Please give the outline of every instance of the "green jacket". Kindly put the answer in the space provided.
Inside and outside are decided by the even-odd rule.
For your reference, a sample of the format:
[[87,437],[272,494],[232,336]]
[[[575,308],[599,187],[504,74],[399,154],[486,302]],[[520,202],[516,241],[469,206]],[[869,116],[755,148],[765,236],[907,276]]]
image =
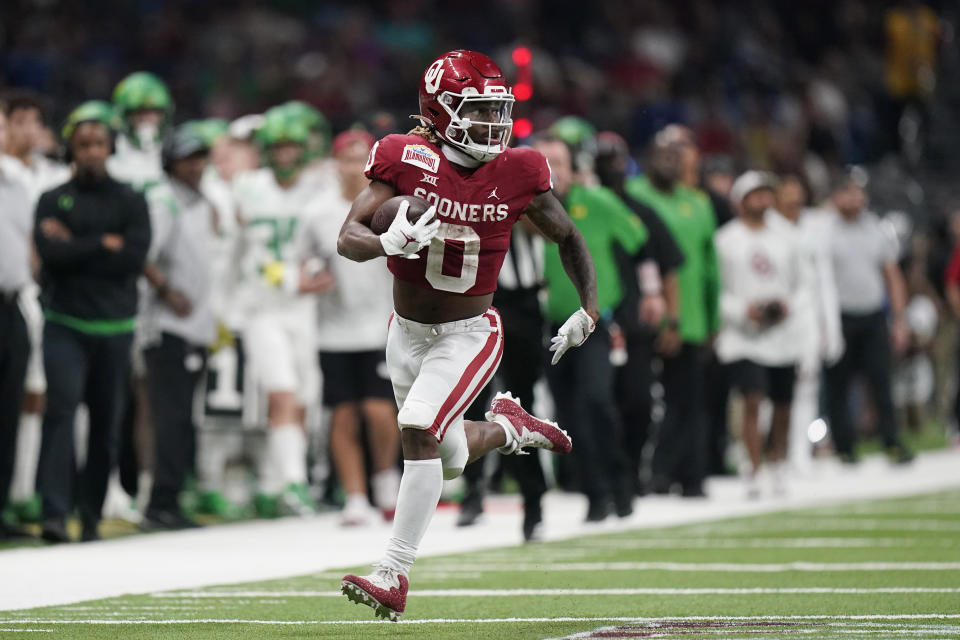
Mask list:
[[685,260],[678,272],[678,281],[680,297],[679,323],[681,336],[686,343],[701,344],[719,328],[719,269],[713,238],[716,227],[716,220],[709,199],[704,192],[678,185],[670,195],[658,191],[644,175],[627,180],[626,189],[631,196],[650,207],[661,217],[684,254]]
[[[601,313],[614,309],[622,299],[624,291],[617,268],[613,249],[615,243],[631,254],[635,254],[647,240],[647,230],[629,208],[611,191],[603,187],[585,187],[573,184],[564,202],[565,208],[585,240],[595,266],[599,307]],[[557,246],[549,243],[545,249],[544,274],[548,292],[546,314],[552,323],[561,324],[582,305],[574,285],[564,271]]]

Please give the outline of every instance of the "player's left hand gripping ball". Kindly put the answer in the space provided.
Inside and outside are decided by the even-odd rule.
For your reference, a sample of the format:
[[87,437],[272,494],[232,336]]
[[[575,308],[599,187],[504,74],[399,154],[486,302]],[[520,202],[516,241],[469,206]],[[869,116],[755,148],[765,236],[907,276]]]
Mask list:
[[428,245],[439,229],[440,223],[436,216],[436,208],[432,205],[416,222],[411,224],[407,217],[408,201],[404,200],[400,205],[396,215],[386,232],[380,235],[380,241],[387,255],[401,256],[410,259],[419,259],[417,253]]
[[594,330],[597,325],[584,309],[580,308],[564,322],[557,334],[551,341],[550,351],[555,352],[550,364],[555,365],[570,347],[582,345]]

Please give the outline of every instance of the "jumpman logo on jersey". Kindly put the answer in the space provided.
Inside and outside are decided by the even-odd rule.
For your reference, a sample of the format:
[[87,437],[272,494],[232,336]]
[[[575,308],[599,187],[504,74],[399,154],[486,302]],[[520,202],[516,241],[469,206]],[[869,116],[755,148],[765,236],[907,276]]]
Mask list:
[[499,187],[495,187],[488,196],[488,199],[493,198],[500,200],[500,198],[497,193],[497,188]]

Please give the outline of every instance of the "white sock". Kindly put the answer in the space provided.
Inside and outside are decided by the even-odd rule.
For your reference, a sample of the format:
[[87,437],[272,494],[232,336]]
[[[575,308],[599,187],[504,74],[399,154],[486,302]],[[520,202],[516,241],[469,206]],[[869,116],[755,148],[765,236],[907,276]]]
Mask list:
[[22,413],[20,417],[13,474],[11,480],[10,501],[15,502],[23,502],[29,500],[35,492],[37,465],[39,456],[42,420],[42,415],[33,413]]
[[500,426],[503,430],[505,434],[505,445],[498,448],[499,452],[505,455],[516,453],[518,442],[518,437],[515,429],[509,419],[501,415],[495,415],[492,421]]
[[375,505],[379,508],[388,510],[396,508],[401,478],[399,470],[394,467],[374,473],[371,478],[371,483]]
[[291,483],[301,484],[307,481],[306,455],[307,444],[305,434],[301,426],[294,424],[287,424],[268,428],[265,464],[268,468],[261,483],[263,491],[269,494],[278,493]]
[[405,460],[391,537],[382,563],[395,569],[403,575],[408,575],[416,556],[419,545],[424,535],[438,504],[443,484],[443,473],[441,459]]

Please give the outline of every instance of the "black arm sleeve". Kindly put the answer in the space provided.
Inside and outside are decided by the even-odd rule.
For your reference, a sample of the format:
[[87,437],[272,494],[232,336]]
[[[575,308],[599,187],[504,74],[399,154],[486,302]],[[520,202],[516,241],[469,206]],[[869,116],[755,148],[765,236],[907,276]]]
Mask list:
[[56,271],[70,270],[86,264],[98,255],[101,240],[99,236],[95,235],[76,237],[66,241],[48,238],[41,230],[41,222],[47,218],[56,218],[62,223],[66,224],[64,220],[58,216],[59,210],[56,204],[56,199],[48,192],[39,199],[36,210],[34,232],[34,242],[39,256],[45,269]]
[[118,251],[102,250],[96,264],[90,271],[103,275],[121,275],[131,273],[139,273],[144,267],[151,240],[151,226],[147,203],[143,195],[138,192],[127,192],[131,195],[123,204],[129,210],[128,223],[122,234],[124,240],[123,247]]

